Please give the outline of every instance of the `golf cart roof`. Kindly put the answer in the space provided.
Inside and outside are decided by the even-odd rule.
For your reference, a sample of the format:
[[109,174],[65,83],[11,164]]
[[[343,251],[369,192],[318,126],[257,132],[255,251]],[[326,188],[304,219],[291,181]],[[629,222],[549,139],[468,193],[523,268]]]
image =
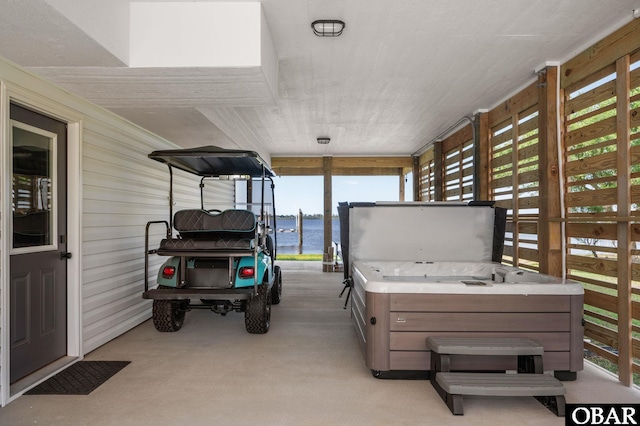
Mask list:
[[262,177],[264,172],[264,177],[271,177],[275,174],[258,154],[252,151],[225,149],[215,146],[204,146],[195,148],[153,151],[148,157],[152,159],[184,171],[200,176],[215,177],[222,176],[245,175],[253,177]]

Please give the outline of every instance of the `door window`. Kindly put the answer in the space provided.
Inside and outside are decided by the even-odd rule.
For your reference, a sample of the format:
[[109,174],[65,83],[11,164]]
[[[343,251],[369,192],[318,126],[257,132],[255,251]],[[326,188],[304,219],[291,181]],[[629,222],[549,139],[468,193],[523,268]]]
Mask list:
[[56,249],[57,245],[56,237],[57,233],[56,202],[56,134],[21,123],[12,120],[12,150],[13,154],[12,173],[12,254],[26,253]]

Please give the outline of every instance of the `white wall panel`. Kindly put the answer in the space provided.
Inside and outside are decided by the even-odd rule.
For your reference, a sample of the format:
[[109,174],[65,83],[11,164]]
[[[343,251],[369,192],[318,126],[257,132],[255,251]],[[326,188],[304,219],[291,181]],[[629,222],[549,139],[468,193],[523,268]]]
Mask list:
[[[87,123],[85,130],[83,183],[83,242],[85,249],[83,260],[83,292],[84,322],[83,338],[85,351],[90,351],[127,330],[138,322],[130,322],[135,318],[142,320],[149,317],[150,302],[141,299],[144,283],[144,233],[147,220],[168,220],[169,173],[166,166],[151,160],[147,156],[152,150],[165,148],[159,143],[154,146],[143,140],[136,140],[113,129]],[[198,178],[179,171],[174,171],[174,212],[183,208],[193,208],[200,206]],[[234,188],[230,182],[215,183],[207,195],[207,200],[227,208],[233,206]],[[148,274],[151,285],[155,285],[155,278],[158,268],[165,258],[151,256]],[[164,228],[159,225],[151,228],[151,248],[164,236]]]
[[[144,270],[144,243],[145,225],[149,220],[169,220],[169,174],[166,166],[147,158],[152,150],[176,148],[172,144],[95,105],[72,95],[0,58],[0,140],[3,147],[7,146],[5,129],[8,117],[9,96],[69,123],[72,158],[70,180],[73,190],[68,197],[75,200],[74,209],[69,210],[69,228],[77,231],[68,237],[75,241],[74,256],[69,263],[74,284],[69,291],[72,298],[69,309],[79,313],[69,327],[71,335],[76,336],[76,354],[86,354],[150,318],[151,302],[141,298],[146,273],[154,286],[158,267],[166,258],[151,256],[149,272]],[[9,394],[8,312],[4,291],[0,292],[0,406],[18,396]],[[197,208],[200,204],[199,178],[177,171],[174,175],[174,211],[184,208]],[[206,203],[221,209],[233,207],[235,192],[232,181],[207,184]],[[0,290],[6,289],[8,253],[0,251],[2,262]],[[152,228],[151,248],[158,244],[165,232],[163,227]],[[0,229],[6,229],[6,224],[0,222]],[[4,170],[7,163],[2,163],[0,170]],[[4,211],[2,217],[11,214]]]

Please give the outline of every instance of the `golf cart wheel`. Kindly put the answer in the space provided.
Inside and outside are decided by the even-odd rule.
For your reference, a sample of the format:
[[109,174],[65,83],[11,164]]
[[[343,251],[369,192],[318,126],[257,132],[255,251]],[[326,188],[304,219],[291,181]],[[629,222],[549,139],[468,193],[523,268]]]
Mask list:
[[281,270],[279,266],[274,266],[274,283],[271,290],[271,301],[272,305],[280,304],[282,293],[282,281]]
[[245,326],[248,333],[255,334],[264,334],[268,332],[270,326],[271,306],[271,291],[269,291],[267,283],[263,283],[258,288],[258,294],[250,300],[247,303],[245,314]]
[[174,332],[180,330],[183,324],[185,318],[186,312],[185,302],[181,302],[168,300],[154,300],[153,303],[152,316],[154,325],[157,330],[161,332]]

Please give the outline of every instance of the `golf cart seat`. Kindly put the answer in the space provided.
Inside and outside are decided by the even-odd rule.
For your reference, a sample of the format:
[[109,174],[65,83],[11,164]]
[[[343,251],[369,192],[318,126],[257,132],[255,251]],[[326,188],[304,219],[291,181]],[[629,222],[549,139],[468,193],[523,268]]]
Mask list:
[[257,220],[255,215],[252,211],[237,209],[231,209],[220,212],[210,212],[199,209],[177,211],[174,216],[174,227],[179,233],[179,238],[162,239],[158,254],[180,253],[185,251],[189,252],[203,250],[252,250],[255,245]]

